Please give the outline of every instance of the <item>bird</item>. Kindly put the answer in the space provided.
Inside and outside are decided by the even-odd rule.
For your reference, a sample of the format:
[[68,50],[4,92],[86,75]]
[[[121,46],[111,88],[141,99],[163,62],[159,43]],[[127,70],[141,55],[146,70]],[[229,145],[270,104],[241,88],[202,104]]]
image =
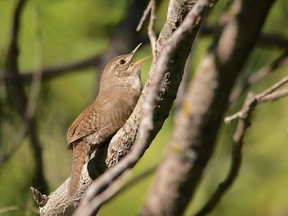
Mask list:
[[68,188],[68,195],[70,198],[75,196],[78,189],[82,168],[85,162],[85,158],[90,152],[95,150],[106,143],[124,124],[131,114],[134,109],[142,91],[141,76],[141,65],[150,57],[146,57],[132,64],[132,60],[136,52],[142,44],[139,44],[131,53],[115,57],[107,63],[101,76],[98,95],[91,105],[82,111],[69,128],[67,134],[68,150],[73,150],[73,156],[72,167],[70,177],[70,182]]

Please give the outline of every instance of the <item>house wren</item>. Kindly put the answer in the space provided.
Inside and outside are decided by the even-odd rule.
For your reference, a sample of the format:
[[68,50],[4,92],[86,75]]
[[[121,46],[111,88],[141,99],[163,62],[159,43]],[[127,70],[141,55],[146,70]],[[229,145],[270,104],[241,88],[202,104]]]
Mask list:
[[73,197],[77,190],[81,173],[85,158],[90,150],[95,149],[108,140],[122,127],[132,112],[139,98],[141,91],[141,80],[140,76],[141,70],[141,65],[148,59],[145,58],[133,63],[131,61],[136,51],[137,51],[141,44],[139,44],[130,54],[122,55],[116,57],[109,61],[104,70],[100,82],[99,93],[95,101],[82,112],[74,121],[68,130],[67,137],[68,144],[68,149],[73,149],[73,161],[68,192],[69,197]]

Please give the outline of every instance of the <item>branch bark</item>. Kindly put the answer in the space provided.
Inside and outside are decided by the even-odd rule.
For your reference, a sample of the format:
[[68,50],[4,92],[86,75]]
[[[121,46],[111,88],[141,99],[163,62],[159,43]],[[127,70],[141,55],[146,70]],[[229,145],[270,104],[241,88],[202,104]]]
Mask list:
[[222,14],[219,35],[217,35],[209,51],[203,60],[194,78],[183,102],[181,110],[177,113],[174,131],[172,137],[169,147],[157,171],[155,180],[141,213],[143,215],[183,215],[185,209],[195,193],[196,188],[200,181],[204,170],[213,152],[218,130],[222,121],[222,117],[226,109],[230,92],[234,82],[250,52],[257,40],[261,29],[273,2],[272,0],[234,0],[230,6],[229,13]]
[[[190,51],[190,48],[198,31],[200,22],[194,22],[198,15],[195,10],[202,12],[201,7],[194,10],[184,24],[183,20],[196,1],[171,1],[170,5],[168,18],[157,42],[156,51],[156,57],[154,60],[155,66],[152,66],[148,80],[142,94],[134,111],[126,123],[113,138],[108,148],[106,163],[105,162],[105,151],[101,154],[95,153],[102,157],[101,161],[97,155],[93,158],[97,163],[95,164],[102,164],[101,171],[106,167],[110,168],[117,164],[117,167],[108,171],[95,182],[101,182],[91,190],[90,195],[87,193],[88,202],[98,193],[102,191],[109,183],[120,176],[124,170],[133,166],[144,153],[162,126],[169,113],[171,107],[176,96],[177,90],[181,80],[186,60]],[[67,184],[63,183],[55,192],[50,195],[46,204],[40,209],[41,215],[68,215],[72,212],[65,211],[68,209],[73,209],[77,206],[85,191],[92,181],[89,177],[90,172],[86,172],[84,167],[79,189],[74,200],[67,200]],[[142,119],[142,109],[147,98],[153,101],[156,97],[156,105],[151,107],[151,103],[149,107],[153,109],[152,128],[148,127],[148,135],[141,139],[144,145],[136,145],[138,152],[129,155],[122,161],[118,163],[131,149],[138,135],[139,126]],[[156,85],[152,84],[156,82],[158,76],[160,85]],[[155,87],[156,86],[157,94],[153,94]],[[83,216],[86,211],[80,211]],[[89,181],[83,181],[83,179],[90,179]],[[208,2],[201,0],[203,8],[203,2]],[[182,22],[182,28],[179,27]],[[95,170],[94,165],[92,169]]]

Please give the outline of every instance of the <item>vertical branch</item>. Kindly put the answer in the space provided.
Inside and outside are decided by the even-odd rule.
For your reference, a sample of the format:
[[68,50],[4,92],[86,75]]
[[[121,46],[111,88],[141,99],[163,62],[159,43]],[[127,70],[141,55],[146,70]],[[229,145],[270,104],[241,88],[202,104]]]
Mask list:
[[24,91],[24,87],[23,84],[19,78],[18,57],[19,54],[18,39],[20,28],[20,20],[24,6],[25,6],[26,0],[19,0],[16,6],[13,17],[12,29],[11,34],[11,38],[6,58],[6,73],[11,75],[12,77],[13,75],[13,80],[5,82],[8,94],[10,94],[8,98],[12,98],[11,99],[15,97],[15,100],[11,100],[16,104],[14,104],[14,108],[19,112],[21,116],[25,116],[25,110],[27,102],[27,98]]
[[7,98],[11,98],[13,103],[13,108],[17,111],[19,115],[23,120],[29,136],[33,154],[35,169],[34,176],[34,183],[42,186],[46,186],[46,181],[43,172],[43,163],[42,150],[38,135],[38,131],[36,122],[34,117],[29,119],[26,115],[26,111],[28,102],[27,97],[22,80],[19,77],[19,68],[18,64],[19,48],[18,42],[20,27],[21,16],[26,2],[26,0],[19,0],[16,6],[15,11],[13,16],[13,20],[10,45],[9,46],[6,58],[6,72],[13,78],[10,80],[5,82],[5,83],[9,97]]
[[150,18],[148,28],[148,35],[151,45],[153,56],[154,59],[155,57],[155,52],[157,39],[154,31],[154,25],[156,17],[155,13],[156,9],[156,0],[150,0],[151,5]]
[[171,141],[164,157],[157,171],[155,180],[142,210],[142,215],[183,215],[186,208],[190,202],[200,181],[207,164],[213,153],[219,128],[228,103],[229,95],[235,80],[258,38],[258,36],[273,2],[272,0],[234,0],[230,6],[229,13],[222,14],[219,34],[212,45],[199,67],[184,98],[181,109],[176,115],[176,120]]
[[148,35],[150,42],[153,56],[153,60],[155,57],[155,53],[157,38],[154,31],[154,25],[156,17],[155,12],[156,14],[156,0],[150,0],[148,5],[143,14],[142,18],[141,18],[139,23],[136,29],[136,31],[140,31],[142,27],[144,22],[146,19],[150,11],[150,16],[148,28]]

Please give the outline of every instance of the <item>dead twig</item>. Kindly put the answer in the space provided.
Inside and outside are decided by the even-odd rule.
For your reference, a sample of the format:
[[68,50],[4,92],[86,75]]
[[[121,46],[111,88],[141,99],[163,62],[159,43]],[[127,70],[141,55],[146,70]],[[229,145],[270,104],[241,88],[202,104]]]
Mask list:
[[238,119],[238,124],[233,136],[233,143],[231,159],[231,164],[230,169],[227,176],[224,181],[220,183],[215,191],[211,196],[204,206],[194,216],[199,216],[206,215],[212,211],[217,205],[225,194],[235,181],[241,168],[243,140],[245,136],[246,131],[250,125],[251,115],[254,108],[259,104],[264,102],[277,100],[285,96],[288,96],[288,88],[281,90],[275,91],[279,88],[288,82],[288,76],[276,83],[266,90],[256,96],[250,91],[247,96],[243,106],[240,111],[231,116],[225,118],[225,122],[229,123],[234,120]]
[[276,72],[279,69],[288,65],[288,49],[284,50],[279,57],[277,57],[274,61],[269,64],[266,65],[259,70],[253,74],[245,78],[242,83],[239,89],[232,93],[230,97],[230,103],[234,103],[246,90],[250,88],[250,86],[251,86],[259,81],[272,73]]
[[287,76],[285,77],[273,85],[269,88],[251,99],[249,106],[244,107],[238,112],[232,115],[225,118],[224,120],[226,124],[231,122],[234,120],[244,118],[250,110],[256,108],[254,107],[260,103],[268,101],[273,101],[283,97],[286,96],[286,91],[280,93],[278,92],[272,95],[273,92],[288,82],[288,76]]
[[150,1],[147,7],[144,12],[142,17],[136,29],[136,31],[140,31],[142,27],[145,20],[146,20],[149,13],[150,11],[150,16],[148,28],[148,35],[150,42],[153,55],[153,59],[155,56],[155,52],[157,39],[156,35],[154,31],[154,25],[156,17],[155,13],[156,9],[156,0],[150,0]]

